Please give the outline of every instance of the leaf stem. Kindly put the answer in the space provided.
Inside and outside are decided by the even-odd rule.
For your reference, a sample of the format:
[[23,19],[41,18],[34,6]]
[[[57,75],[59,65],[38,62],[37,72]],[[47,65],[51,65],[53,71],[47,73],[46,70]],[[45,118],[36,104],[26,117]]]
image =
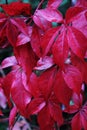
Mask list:
[[0,123],[3,123],[9,121],[9,118],[2,118],[4,119],[0,119]]
[[37,10],[40,8],[41,8],[42,3],[43,5],[44,0],[40,0],[42,1],[38,4],[36,11]]

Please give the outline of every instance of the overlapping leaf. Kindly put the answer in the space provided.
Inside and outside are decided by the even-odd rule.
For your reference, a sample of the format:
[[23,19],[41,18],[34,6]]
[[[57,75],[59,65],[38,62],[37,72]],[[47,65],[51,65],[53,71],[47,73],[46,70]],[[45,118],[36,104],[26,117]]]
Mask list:
[[31,40],[31,45],[33,49],[33,50],[37,55],[39,58],[41,55],[41,35],[44,35],[42,34],[44,33],[41,34],[41,30],[37,28],[39,27],[35,26],[34,26],[32,31]]
[[37,62],[37,66],[35,67],[34,68],[34,69],[39,70],[44,70],[48,69],[54,65],[55,64],[52,57],[46,56],[43,58],[39,58],[41,59]]
[[37,58],[32,49],[30,45],[30,43],[28,43],[20,46],[17,47],[17,49],[16,47],[14,51],[19,64],[21,65],[19,66],[22,66],[24,70],[27,74],[29,77],[33,70],[33,68],[36,64]]
[[54,86],[54,91],[57,98],[60,102],[67,106],[69,105],[70,100],[72,96],[72,91],[67,85],[63,78],[61,71],[59,71],[56,76],[56,78]]
[[[82,106],[83,101],[82,96],[83,95],[77,96],[75,93],[73,96],[74,106],[73,104],[74,108],[74,113],[76,109],[77,112],[73,118],[72,119],[71,126],[72,124],[72,130],[76,130],[77,129],[81,130],[83,128],[85,130],[87,129],[87,119],[86,121],[87,109],[86,111],[87,107],[87,103],[86,103]],[[71,109],[72,111],[72,107],[71,105]]]
[[67,65],[65,68],[65,72],[63,72],[63,76],[65,81],[69,88],[73,89],[72,90],[78,94],[80,93],[82,84],[82,76],[79,70],[75,67],[71,65]]
[[[41,130],[45,130],[43,129],[48,130],[53,130],[53,126],[54,122],[50,115],[49,110],[47,107],[45,107],[42,109],[43,110],[39,112],[38,117],[38,121],[40,125]],[[45,112],[45,117],[44,115]],[[44,126],[43,124],[44,121]]]
[[58,7],[62,2],[62,0],[57,0],[59,1],[55,0],[49,0],[47,6],[54,9],[57,9]]
[[42,43],[41,44],[43,56],[47,55],[49,51],[50,53],[51,49],[51,48],[55,40],[57,35],[58,35],[59,28],[52,28],[48,30],[45,34],[42,39]]
[[27,30],[28,28],[28,35],[26,35],[26,34],[22,32],[18,35],[16,43],[16,46],[19,46],[27,43],[31,41],[31,39],[32,27],[28,27]]
[[[69,48],[67,38],[65,33],[65,29],[63,29],[65,28],[61,29],[61,33],[55,41],[52,49],[53,49],[52,53],[53,51],[53,56],[55,63],[61,67],[63,67],[64,63],[68,56]],[[61,59],[61,60],[60,61],[60,59]]]
[[42,17],[46,20],[50,22],[61,22],[62,21],[62,17],[61,13],[57,10],[50,8],[46,8],[44,9],[38,10],[35,12],[35,16]]
[[74,55],[71,56],[73,57],[71,57],[73,65],[75,65],[79,70],[80,71],[84,82],[87,83],[87,71],[86,70],[87,66],[87,62],[80,60],[80,58],[79,58]]
[[70,47],[75,54],[82,59],[84,58],[87,48],[87,44],[86,41],[87,43],[87,38],[78,30],[72,27],[68,27],[67,38],[68,36],[68,43]]
[[10,113],[9,120],[9,125],[12,130],[13,124],[14,126],[15,118],[17,113],[17,109],[16,106],[14,106],[11,111]]
[[18,70],[15,72],[15,76],[14,79],[12,83],[11,90],[11,94],[12,98],[16,105],[19,110],[20,110],[21,114],[26,116],[26,111],[25,110],[31,99],[31,97],[30,93],[26,90],[22,80],[22,70]]

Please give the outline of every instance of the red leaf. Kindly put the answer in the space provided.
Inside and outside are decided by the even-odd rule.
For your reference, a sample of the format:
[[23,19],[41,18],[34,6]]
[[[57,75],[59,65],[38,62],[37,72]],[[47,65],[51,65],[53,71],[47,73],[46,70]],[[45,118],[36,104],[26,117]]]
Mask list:
[[[4,21],[6,17],[7,18],[9,16],[5,16],[7,15],[2,12],[0,12],[0,20],[1,22],[3,18]],[[0,6],[1,6],[1,5],[0,4]],[[0,22],[0,24],[1,24],[1,23]]]
[[[68,9],[67,13],[66,14],[66,20],[67,24],[70,24],[71,23],[73,27],[74,27],[80,31],[87,37],[87,19],[85,15],[86,15],[86,10],[85,10],[81,7],[76,7]],[[78,25],[78,23],[79,23],[79,24]]]
[[[86,45],[87,39],[79,30],[78,30],[72,27],[68,27],[67,37],[68,39],[68,43],[74,54],[76,54],[79,58],[83,59],[85,55],[87,48],[87,43]],[[72,42],[71,43],[71,41],[72,41]],[[83,43],[84,43],[84,44],[83,45]]]
[[68,107],[68,110],[67,107],[64,111],[70,114],[76,113],[77,112],[81,109],[83,101],[83,97],[82,94],[78,95],[75,93],[73,93],[72,98]]
[[52,27],[50,26],[52,26],[50,22],[45,19],[41,16],[39,16],[36,12],[33,17],[33,20],[38,27],[40,27],[40,30],[41,28],[44,32],[45,31],[50,28]]
[[[86,19],[85,14],[84,12],[81,16],[80,18],[80,16],[75,18],[72,22],[73,27],[81,31],[85,36],[87,39],[87,17]],[[80,21],[81,21],[80,23],[79,21]],[[78,25],[78,21],[79,23]]]
[[3,28],[5,28],[7,20],[7,18],[4,14],[0,13],[0,28],[1,30],[0,30],[0,35],[2,31],[1,31],[2,29],[3,31]]
[[81,124],[81,120],[80,113],[79,113],[77,114],[76,114],[72,120],[72,130],[81,130],[82,129]]
[[34,68],[34,69],[39,70],[45,70],[51,68],[54,64],[53,58],[48,56],[43,57],[45,58],[39,58],[41,59],[37,62],[37,66],[35,67]]
[[[7,37],[10,43],[11,43],[14,47],[17,40],[18,32],[18,31],[17,27],[13,24],[12,24],[10,20],[7,22],[6,33]],[[14,31],[13,32],[13,30],[14,30]]]
[[82,76],[79,70],[75,67],[71,65],[67,65],[65,68],[65,72],[62,72],[64,79],[69,88],[70,88],[75,92],[78,94],[80,93],[82,84]]
[[16,56],[11,56],[6,58],[2,61],[1,66],[3,68],[5,68],[10,67],[16,65],[17,65],[17,61],[15,57]]
[[29,114],[29,115],[36,114],[43,109],[43,108],[46,104],[43,98],[36,98],[32,100],[31,101],[28,106],[27,109],[27,110]]
[[13,25],[14,24],[19,30],[19,32],[20,30],[23,34],[28,35],[28,29],[25,23],[23,18],[13,18],[15,19],[10,19]]
[[36,16],[42,17],[46,20],[50,22],[61,22],[62,21],[62,17],[61,13],[57,10],[50,8],[44,8],[46,9],[37,10],[35,13]]
[[27,43],[30,42],[30,37],[27,36],[22,33],[19,35],[18,34],[17,43],[16,41],[16,46],[19,46]]
[[26,90],[22,80],[22,74],[21,70],[17,70],[15,73],[15,77],[13,83],[12,84],[11,91],[11,95],[13,100],[17,107],[20,111],[22,115],[26,116],[26,108],[29,103],[31,99],[31,97],[30,93]]
[[4,48],[8,46],[9,44],[9,43],[7,39],[6,33],[7,21],[7,17],[3,17],[5,18],[1,18],[0,21],[0,47]]
[[34,98],[40,97],[41,94],[38,86],[38,78],[36,74],[34,73],[32,73],[30,77],[29,87],[30,86],[29,88],[32,95],[32,96],[36,97]]
[[[6,77],[4,77],[2,85],[4,92],[8,102],[9,106],[11,107],[12,104],[10,100],[10,93],[12,84],[15,78],[15,74],[18,68],[14,70],[7,74]],[[9,81],[10,81],[10,82],[9,83]]]
[[65,105],[69,105],[70,100],[72,95],[72,90],[68,87],[63,78],[61,71],[59,71],[56,76],[56,78],[54,86],[54,91],[56,96],[58,100],[59,101]]
[[52,91],[54,82],[55,80],[55,73],[56,69],[54,68],[50,68],[50,69],[44,72],[38,79],[38,86],[40,90],[41,93],[46,100],[48,100],[49,97]]
[[[46,107],[45,107],[39,112],[38,117],[38,122],[40,126],[40,129],[43,130],[53,130],[53,126],[54,122],[50,115],[49,109]],[[43,124],[44,121],[44,126]]]
[[31,45],[33,49],[33,50],[39,58],[41,55],[41,42],[40,44],[41,40],[41,31],[40,33],[41,30],[37,28],[39,27],[35,26],[34,25],[31,37]]
[[80,93],[79,97],[76,93],[73,93],[72,100],[74,102],[74,106],[75,104],[78,108],[77,109],[78,111],[80,107],[81,108],[83,101],[83,97]]
[[0,47],[4,48],[8,46],[9,44],[8,40],[7,39],[6,33],[7,21],[7,17],[4,17],[0,19]]
[[30,15],[30,12],[31,8],[30,4],[26,3],[18,2],[13,2],[9,4],[4,4],[1,6],[5,12],[7,14],[11,16],[20,15]]
[[72,124],[72,130],[76,130],[77,129],[82,130],[82,128],[85,130],[87,129],[87,102],[80,110],[73,118],[71,124],[72,122],[71,126]]
[[63,120],[62,111],[59,105],[54,104],[52,103],[53,104],[49,103],[49,107],[48,105],[51,117],[59,124],[57,125],[61,126],[63,124]]
[[15,55],[17,59],[19,64],[23,67],[24,71],[28,74],[26,75],[29,76],[28,78],[29,78],[31,74],[33,69],[33,67],[35,67],[37,59],[37,58],[32,49],[30,45],[30,43],[29,43],[16,47],[14,51],[15,51]]
[[54,78],[55,74],[55,68],[52,68],[44,72],[39,76],[41,77],[38,77],[34,74],[31,75],[30,80],[31,85],[30,88],[31,92],[34,96],[35,97],[41,96],[47,101],[50,95],[52,90],[55,77]]
[[[85,112],[80,113],[83,114],[81,116],[81,120],[82,128],[84,128],[84,130],[86,130],[87,128],[87,120],[86,115],[87,117],[87,111]],[[86,107],[86,109],[87,109],[87,108]]]
[[58,29],[60,28],[52,28],[48,30],[45,34],[42,39],[41,48],[42,46],[42,52],[43,56],[47,55],[48,52],[50,52],[50,50],[54,42],[56,37],[58,34]]
[[60,4],[61,4],[62,0],[49,0],[48,3],[48,5],[47,6],[54,9],[57,9]]
[[87,1],[85,0],[77,0],[77,6],[87,7]]
[[31,75],[30,80],[31,85],[30,88],[31,92],[34,96],[35,97],[40,97],[40,96],[44,98],[46,99],[44,100],[48,100],[48,99],[50,95],[52,90],[55,77],[55,68],[52,68],[44,72],[39,76],[41,77],[38,77],[34,74]]
[[23,34],[25,33],[20,33],[17,38],[16,46],[19,46],[27,43],[30,42],[31,38],[32,28],[30,27],[28,27],[28,35]]
[[17,113],[17,109],[16,106],[14,106],[11,111],[9,117],[9,125],[12,130],[13,124],[14,126],[15,118]]
[[83,82],[87,83],[87,68],[86,70],[87,66],[87,62],[83,61],[74,55],[72,55],[71,58],[73,65],[77,67],[81,73],[81,74],[83,78]]
[[82,118],[82,124],[84,129],[87,129],[87,103],[86,101],[83,107],[81,112],[82,116],[81,120]]
[[[79,6],[75,7],[71,7],[67,10],[66,14],[65,18],[66,16],[66,22],[69,23],[74,21],[75,20],[79,22],[80,24],[79,18],[83,16],[84,14],[84,8],[82,7],[77,7]],[[83,22],[83,21],[82,20],[82,22]],[[77,24],[78,24],[78,23],[77,22]]]
[[22,71],[22,73],[21,77],[22,75],[21,79],[22,77],[22,82],[24,86],[24,87],[26,90],[26,91],[30,92],[29,84],[28,83],[28,79],[26,74],[25,71]]
[[[67,38],[65,33],[65,29],[63,27],[61,30],[61,33],[55,41],[54,46],[53,44],[53,48],[52,51],[53,49],[52,53],[53,51],[53,56],[55,63],[61,67],[63,67],[64,63],[68,56],[68,52],[69,50]],[[60,61],[60,59],[61,59],[61,60]]]

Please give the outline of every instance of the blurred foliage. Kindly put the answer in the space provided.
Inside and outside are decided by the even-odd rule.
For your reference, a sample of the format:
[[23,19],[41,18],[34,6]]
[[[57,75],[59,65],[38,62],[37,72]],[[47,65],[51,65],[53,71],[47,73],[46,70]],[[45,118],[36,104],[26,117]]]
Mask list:
[[9,122],[9,120],[8,119],[10,110],[8,106],[7,105],[6,109],[2,109],[4,116],[0,116],[0,130],[7,130]]
[[58,9],[60,10],[60,11],[63,15],[64,17],[67,10],[71,5],[71,0],[63,0],[63,1]]
[[8,126],[8,121],[0,123],[0,130],[6,130],[6,129]]

